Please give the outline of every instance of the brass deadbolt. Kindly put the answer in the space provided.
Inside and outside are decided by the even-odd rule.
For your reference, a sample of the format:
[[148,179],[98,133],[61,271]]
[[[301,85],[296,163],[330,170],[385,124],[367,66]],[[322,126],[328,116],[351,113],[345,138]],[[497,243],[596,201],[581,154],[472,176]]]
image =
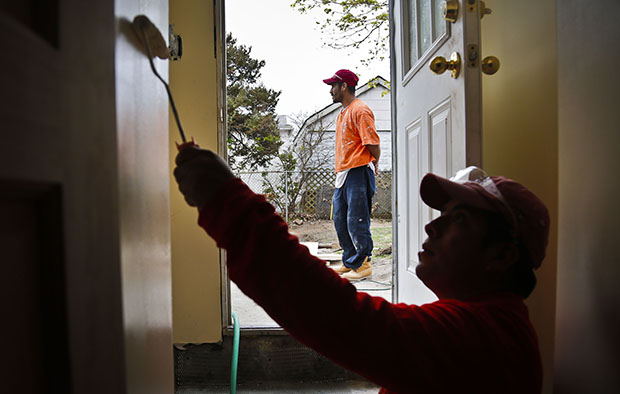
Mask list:
[[442,15],[443,19],[452,23],[456,23],[458,15],[459,5],[457,0],[447,0],[442,3]]
[[432,59],[429,65],[429,67],[433,73],[438,74],[443,74],[447,70],[451,70],[451,77],[455,79],[458,78],[460,72],[461,66],[461,60],[460,56],[457,52],[453,52],[449,61],[442,56],[438,56]]
[[499,59],[493,56],[487,56],[482,60],[481,65],[481,69],[484,74],[490,75],[494,74],[499,70],[500,66],[500,64]]

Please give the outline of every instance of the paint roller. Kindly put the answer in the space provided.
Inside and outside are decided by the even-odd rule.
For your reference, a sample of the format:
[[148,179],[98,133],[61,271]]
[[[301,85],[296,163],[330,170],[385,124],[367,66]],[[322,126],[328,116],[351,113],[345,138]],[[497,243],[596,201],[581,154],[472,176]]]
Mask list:
[[178,151],[184,148],[197,145],[192,137],[191,141],[187,141],[183,129],[174,101],[171,91],[167,82],[160,76],[155,67],[153,61],[153,57],[156,56],[161,59],[165,60],[170,58],[170,52],[161,33],[153,23],[144,15],[137,15],[134,19],[131,25],[135,34],[141,42],[146,52],[150,65],[151,69],[157,78],[164,84],[176,123],[181,136],[182,144],[176,143]]

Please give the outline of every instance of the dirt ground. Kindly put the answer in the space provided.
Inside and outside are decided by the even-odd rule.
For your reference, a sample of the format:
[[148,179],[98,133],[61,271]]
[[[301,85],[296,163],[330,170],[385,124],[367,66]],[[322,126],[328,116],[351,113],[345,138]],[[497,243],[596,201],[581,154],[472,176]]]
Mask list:
[[[387,285],[391,287],[392,281],[392,256],[391,252],[392,240],[392,222],[389,220],[377,219],[371,219],[371,231],[373,238],[374,249],[373,247],[372,265],[373,271],[372,280]],[[301,242],[319,242],[319,253],[337,253],[341,252],[334,227],[333,222],[329,220],[314,220],[312,221],[300,221],[292,223],[289,228],[290,232],[298,237]]]

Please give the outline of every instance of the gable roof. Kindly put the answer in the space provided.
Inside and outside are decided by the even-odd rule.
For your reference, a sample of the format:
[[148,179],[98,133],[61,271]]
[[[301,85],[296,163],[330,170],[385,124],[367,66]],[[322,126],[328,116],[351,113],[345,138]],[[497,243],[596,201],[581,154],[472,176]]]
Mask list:
[[[320,119],[337,110],[341,107],[341,103],[333,103],[329,105],[311,115],[305,120],[299,130],[303,130],[306,126],[314,123]],[[376,77],[371,79],[366,83],[360,87],[356,89],[356,96],[358,97],[362,95],[366,92],[376,87],[381,86],[386,89],[390,91],[389,82],[381,76]]]

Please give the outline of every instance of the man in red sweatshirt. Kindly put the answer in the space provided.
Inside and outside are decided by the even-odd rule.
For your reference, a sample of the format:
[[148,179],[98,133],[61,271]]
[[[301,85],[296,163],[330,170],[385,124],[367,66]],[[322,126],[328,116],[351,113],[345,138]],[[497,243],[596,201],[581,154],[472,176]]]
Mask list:
[[240,180],[236,178],[222,159],[211,151],[187,147],[178,154],[174,174],[187,203],[199,209],[199,223],[226,251],[230,278],[292,336],[341,365],[382,386],[381,393],[540,393],[542,384],[542,368],[536,336],[523,301],[535,287],[534,271],[543,261],[548,237],[549,219],[546,207],[536,196],[519,183],[503,177],[488,177],[482,170],[472,167],[462,171],[451,181],[428,173],[422,180],[420,194],[425,203],[443,214],[425,226],[428,237],[419,253],[418,277],[439,297],[438,301],[422,305],[393,304],[361,292],[315,257],[290,234],[286,224],[263,197],[255,194]]

